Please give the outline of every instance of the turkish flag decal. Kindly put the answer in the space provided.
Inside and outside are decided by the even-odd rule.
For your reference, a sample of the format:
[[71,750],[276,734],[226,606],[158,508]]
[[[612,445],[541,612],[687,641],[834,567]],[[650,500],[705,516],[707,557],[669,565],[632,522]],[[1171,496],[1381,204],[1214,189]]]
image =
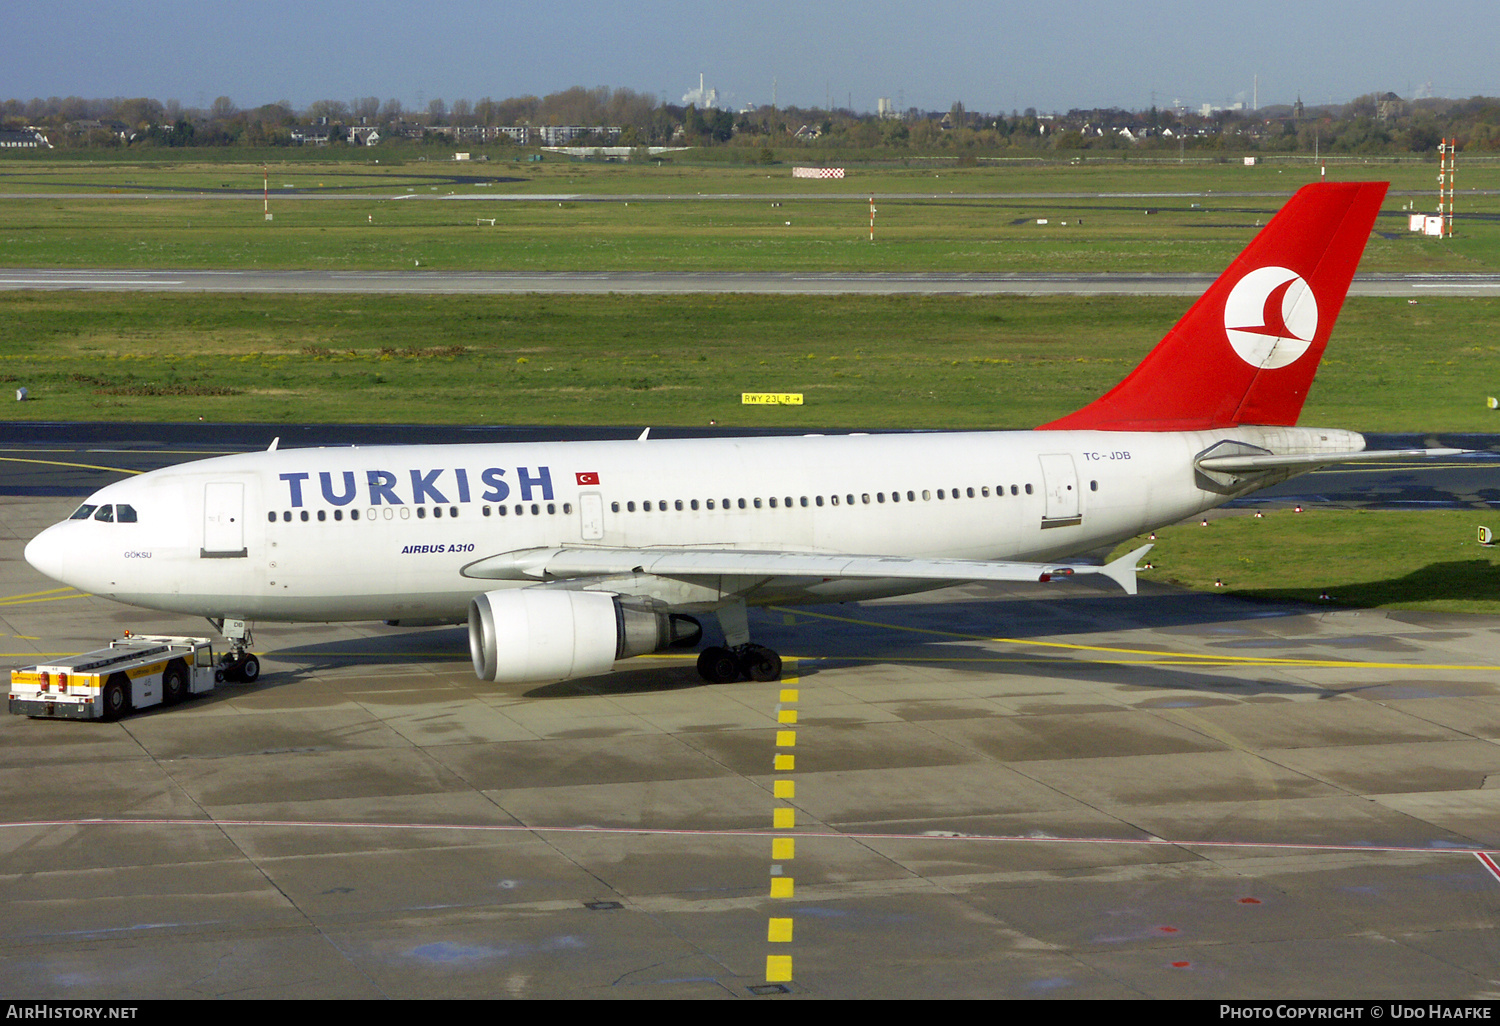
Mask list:
[[581,486],[588,485],[600,485],[600,480],[598,472],[580,472],[575,474],[577,484]]

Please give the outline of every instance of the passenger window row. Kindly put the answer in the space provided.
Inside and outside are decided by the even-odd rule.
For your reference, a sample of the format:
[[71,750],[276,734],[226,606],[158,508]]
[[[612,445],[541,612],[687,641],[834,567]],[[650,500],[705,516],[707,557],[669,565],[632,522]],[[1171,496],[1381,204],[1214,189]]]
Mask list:
[[[811,507],[872,504],[871,493],[845,495],[755,498],[694,499],[627,501],[623,503],[623,512],[651,512],[745,509]],[[137,511],[128,503],[98,505],[83,504],[71,515],[70,520],[93,520],[103,522],[137,523]],[[560,506],[563,515],[572,515],[572,503],[548,502],[480,507],[483,516],[533,515],[557,515]],[[459,517],[459,506],[429,507],[384,506],[384,519],[410,519],[414,507],[416,519]],[[991,487],[935,489],[937,501],[991,497]],[[926,488],[920,492],[910,490],[889,492],[889,501],[893,503],[923,501],[933,501],[934,491]],[[995,486],[994,497],[1004,497],[1008,487],[1009,495],[1034,494],[1033,484]],[[267,522],[293,522],[293,510],[268,511]],[[307,523],[314,519],[313,511],[299,510],[296,518]],[[346,513],[342,508],[334,508],[331,520],[343,522]],[[318,509],[314,518],[321,523],[329,519],[329,510]],[[888,501],[887,493],[877,491],[872,498],[879,505]],[[348,520],[361,520],[361,511],[353,509],[347,512]],[[378,508],[371,508],[365,516],[366,521],[379,518]],[[622,503],[614,500],[611,504],[612,513],[622,512]],[[1090,491],[1098,492],[1098,480],[1091,480]]]
[[[941,501],[992,497],[990,486],[946,489],[929,489],[855,494],[833,495],[738,498],[674,500],[611,501],[611,511],[617,513],[713,510],[799,508],[848,505],[859,505],[924,501]],[[994,486],[993,497],[1003,497],[1008,489],[1009,495],[1034,494],[1033,483]],[[1097,492],[1098,481],[1090,481],[1091,490]]]
[[[443,518],[456,519],[459,515],[459,506],[433,507],[419,506],[387,506],[370,508],[363,519],[373,521],[381,518],[380,513],[384,511],[384,519],[410,519],[414,508],[416,519]],[[557,515],[560,504],[562,514],[572,514],[572,503],[550,503],[537,503],[494,506],[486,505],[480,508],[483,516],[533,515]],[[302,522],[318,521],[323,522],[330,519],[328,510],[320,509],[314,512],[307,510],[297,511],[296,519]],[[268,511],[268,522],[274,523],[278,521],[289,523],[294,520],[294,512],[289,510],[278,511]],[[330,518],[334,521],[344,521],[346,511],[335,507]],[[360,521],[361,511],[353,508],[346,513],[350,521]],[[81,519],[76,513],[73,519]]]

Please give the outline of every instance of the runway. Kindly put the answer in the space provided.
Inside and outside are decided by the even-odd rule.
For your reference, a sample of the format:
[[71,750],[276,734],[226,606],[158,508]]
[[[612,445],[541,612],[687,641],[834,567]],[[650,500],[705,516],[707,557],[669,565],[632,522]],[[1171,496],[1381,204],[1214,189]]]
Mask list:
[[[985,273],[824,272],[453,272],[420,270],[383,272],[289,270],[283,271],[60,270],[11,268],[0,271],[0,290],[250,293],[491,294],[674,294],[678,293],[1018,295],[1202,295],[1215,275],[1126,273]],[[1371,297],[1500,296],[1500,273],[1457,273],[1364,274],[1355,277],[1349,295]]]
[[[610,677],[519,688],[475,681],[462,630],[349,625],[261,627],[262,680],[108,724],[1,718],[0,989],[24,999],[554,997],[919,997],[1491,999],[1500,983],[1500,878],[1483,853],[1500,849],[1500,618],[1340,610],[1236,600],[1146,584],[1135,599],[1081,585],[963,586],[925,596],[840,606],[751,611],[755,637],[789,657],[783,682],[703,686],[687,656],[628,660]],[[59,425],[55,434],[7,428],[5,458],[56,462],[55,495],[0,493],[0,633],[7,667],[96,646],[121,630],[206,634],[203,622],[129,609],[58,587],[19,558],[24,542],[77,503],[62,487],[200,453],[234,444],[232,427],[163,435],[146,426]],[[304,429],[277,426],[285,445],[318,441]],[[366,444],[386,428],[348,431]]]

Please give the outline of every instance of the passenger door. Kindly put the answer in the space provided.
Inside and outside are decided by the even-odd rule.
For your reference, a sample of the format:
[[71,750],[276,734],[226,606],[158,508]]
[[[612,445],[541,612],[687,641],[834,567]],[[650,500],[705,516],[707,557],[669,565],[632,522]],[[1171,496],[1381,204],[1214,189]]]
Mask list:
[[200,552],[200,558],[243,558],[247,556],[244,527],[244,484],[239,482],[210,482],[205,485],[203,543]]
[[1049,454],[1040,456],[1045,505],[1042,528],[1073,526],[1081,524],[1080,499],[1076,469],[1072,456],[1068,454]]

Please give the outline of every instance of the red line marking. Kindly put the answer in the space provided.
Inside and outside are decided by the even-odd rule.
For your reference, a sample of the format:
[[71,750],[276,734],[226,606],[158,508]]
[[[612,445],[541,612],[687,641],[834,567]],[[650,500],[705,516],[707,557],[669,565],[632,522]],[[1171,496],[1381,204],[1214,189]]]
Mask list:
[[1475,856],[1491,875],[1500,883],[1500,866],[1490,853],[1482,851],[1475,851]]

